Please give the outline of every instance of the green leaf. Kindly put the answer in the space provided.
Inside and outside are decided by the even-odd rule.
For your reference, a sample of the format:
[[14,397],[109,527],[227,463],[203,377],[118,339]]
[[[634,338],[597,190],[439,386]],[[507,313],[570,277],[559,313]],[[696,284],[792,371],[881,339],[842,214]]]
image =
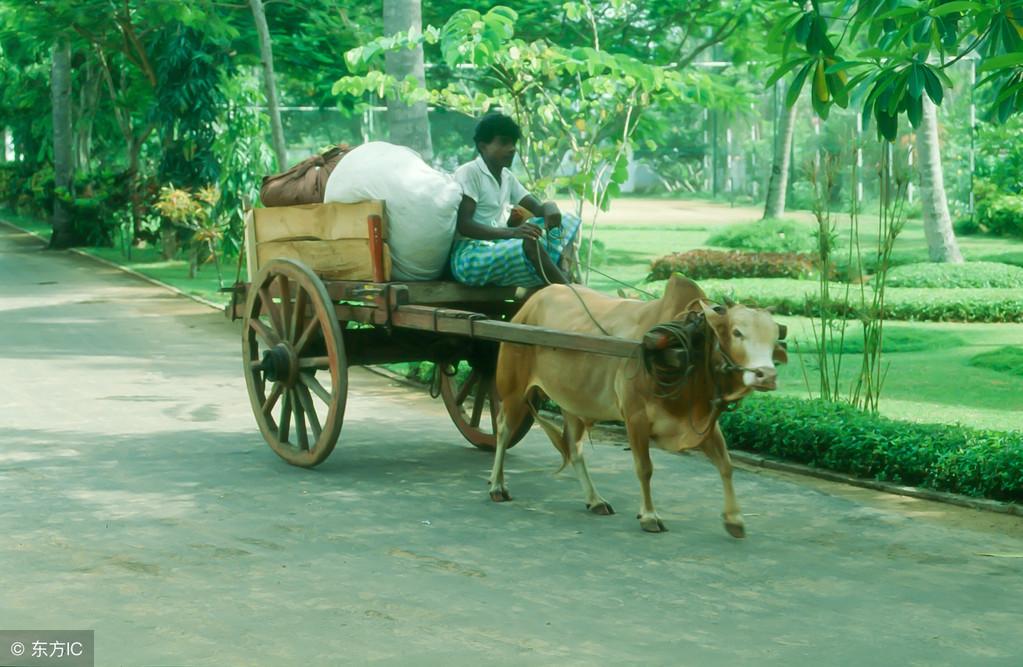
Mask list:
[[908,92],[912,98],[920,98],[924,88],[924,75],[919,64],[915,63],[909,67],[908,88]]
[[984,59],[979,68],[979,71],[997,70],[1013,68],[1017,66],[1023,65],[1023,52],[1010,53]]
[[914,128],[918,128],[922,117],[922,111],[923,99],[921,95],[916,96],[911,96],[908,101],[906,110],[909,121]]
[[928,67],[924,67],[923,70],[925,77],[924,85],[927,93],[935,105],[940,105],[943,98],[943,88],[941,82],[935,73]]
[[929,14],[934,17],[941,17],[953,13],[960,13],[964,14],[974,10],[983,10],[987,8],[983,3],[973,2],[962,0],[945,3],[929,9]]
[[825,70],[827,74],[833,74],[862,65],[871,65],[872,63],[868,61],[840,61],[829,66]]
[[769,88],[773,85],[785,75],[801,64],[806,62],[809,58],[805,57],[786,62],[782,65],[770,76],[765,84],[765,88]]
[[816,62],[816,60],[809,60],[794,78],[787,91],[785,100],[787,107],[792,107],[797,100],[811,68]]

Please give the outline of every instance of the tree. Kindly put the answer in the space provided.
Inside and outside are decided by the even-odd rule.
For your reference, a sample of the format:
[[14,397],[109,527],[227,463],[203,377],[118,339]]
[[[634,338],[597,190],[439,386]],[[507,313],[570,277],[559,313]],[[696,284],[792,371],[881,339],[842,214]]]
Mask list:
[[73,193],[73,175],[71,104],[71,52],[70,41],[66,35],[62,35],[57,38],[52,51],[52,70],[51,80],[53,127],[53,152],[55,192],[52,221],[53,232],[50,239],[49,248],[65,248],[71,246],[74,240],[66,201]]
[[762,219],[773,219],[780,218],[784,213],[792,151],[792,147],[798,99],[790,103],[786,102],[778,124],[772,167]]
[[924,97],[922,107],[922,117],[916,132],[916,151],[919,158],[919,168],[921,189],[920,196],[925,235],[928,245],[929,257],[932,262],[953,263],[963,263],[963,258],[953,231],[951,218],[947,204],[939,145],[938,132],[937,109],[928,97]]
[[[390,138],[393,143],[408,146],[416,150],[426,159],[430,159],[433,153],[426,101],[407,102],[397,95],[388,95],[387,100],[387,118]],[[383,25],[385,34],[392,35],[403,32],[413,35],[422,32],[421,0],[383,0]],[[388,75],[399,81],[411,79],[421,88],[426,88],[423,48],[420,42],[407,48],[387,52],[385,56],[385,70]]]
[[[929,104],[941,105],[945,87],[953,86],[944,69],[974,53],[981,61],[980,69],[991,73],[977,85],[989,84],[993,94],[992,115],[1003,121],[1011,114],[1023,111],[1023,2],[982,2],[934,0],[902,4],[879,0],[862,0],[835,2],[792,0],[793,10],[779,18],[767,39],[778,42],[781,56],[775,78],[798,68],[792,87],[799,89],[810,79],[812,107],[824,119],[833,103],[846,108],[853,94],[862,94],[864,128],[873,116],[879,137],[893,142],[898,134],[899,116],[904,113],[917,132],[921,149],[918,162],[921,172],[925,217],[931,257],[955,262],[960,256],[954,242],[941,173],[935,114]],[[843,30],[836,36],[829,33],[829,21],[839,24]],[[866,49],[857,40],[857,35],[867,40]]]
[[249,0],[259,40],[261,57],[268,110],[271,123],[272,141],[278,164],[278,168],[282,170],[287,168],[287,160],[286,145],[281,120],[274,67],[271,39],[267,23],[262,0]]

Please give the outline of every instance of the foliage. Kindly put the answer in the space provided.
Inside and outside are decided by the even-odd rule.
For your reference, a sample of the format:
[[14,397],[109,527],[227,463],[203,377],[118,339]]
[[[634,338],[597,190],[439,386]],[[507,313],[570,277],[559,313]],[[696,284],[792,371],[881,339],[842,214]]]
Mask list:
[[[813,1],[789,0],[790,10],[776,22],[767,39],[769,44],[777,44],[778,68],[768,81],[769,86],[789,72],[796,71],[785,97],[790,107],[809,80],[812,104],[817,114],[826,119],[832,106],[847,107],[854,95],[866,94],[862,99],[864,125],[873,116],[879,136],[893,142],[898,134],[898,118],[904,112],[914,128],[920,124],[924,94],[939,106],[952,82],[945,71],[948,66],[974,52],[980,59],[980,71],[988,74],[978,85],[991,84],[991,115],[1004,122],[1009,116],[1023,110],[1023,6],[1018,2],[976,2],[936,0],[897,4],[887,0]],[[829,34],[831,24],[842,28],[839,34]]]
[[1023,348],[1016,346],[1007,346],[979,354],[970,359],[969,364],[976,367],[986,368],[995,371],[1023,377]]
[[707,278],[808,278],[815,274],[815,261],[812,255],[805,253],[776,253],[766,252],[758,253],[698,249],[680,253],[674,253],[652,260],[648,281],[665,280],[673,273],[680,273],[693,280],[701,280]]
[[206,261],[213,260],[222,283],[217,250],[217,246],[223,236],[223,228],[211,214],[220,199],[220,191],[215,186],[205,186],[194,193],[170,185],[161,188],[160,196],[154,207],[167,221],[177,229],[179,236],[184,236],[189,247],[190,269],[189,277],[193,277],[204,260],[200,253],[207,252]]
[[[882,341],[882,350],[884,354],[944,350],[959,347],[967,344],[963,337],[944,331],[935,331],[923,329],[888,328],[885,332]],[[844,330],[844,335],[828,338],[827,343],[829,353],[861,355],[865,349],[864,338],[858,330],[860,323],[838,322],[837,326]],[[791,351],[813,350],[814,341],[793,337]]]
[[707,244],[713,246],[761,252],[784,253],[810,253],[816,250],[817,242],[813,229],[805,224],[790,219],[773,219],[732,225],[708,238]]
[[887,284],[892,287],[936,288],[1023,288],[1023,268],[995,262],[972,262],[957,264],[931,263],[929,262],[904,265],[889,270]]
[[997,235],[1023,237],[1023,194],[1007,194],[997,193],[992,196],[978,197],[976,201],[975,221],[981,230]]
[[788,460],[873,479],[1007,501],[1023,501],[1023,433],[989,431],[958,426],[908,423],[865,414],[845,404],[777,397],[753,397],[745,401],[738,410],[721,415],[721,427],[733,447],[775,456]]

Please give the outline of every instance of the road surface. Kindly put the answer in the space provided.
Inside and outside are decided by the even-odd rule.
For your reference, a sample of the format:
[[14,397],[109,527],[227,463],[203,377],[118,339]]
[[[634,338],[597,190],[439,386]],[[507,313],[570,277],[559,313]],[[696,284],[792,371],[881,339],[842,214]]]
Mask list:
[[553,476],[560,458],[537,428],[508,457],[511,503],[494,504],[486,494],[490,457],[463,442],[438,401],[361,369],[352,370],[344,430],[333,456],[313,471],[290,467],[273,454],[255,429],[241,372],[239,326],[211,309],[74,254],[42,250],[35,239],[0,225],[0,506],[0,629],[94,629],[98,665],[722,665],[1022,665],[1023,657],[1023,520],[760,470],[737,469],[735,483],[749,531],[746,540],[731,539],[721,527],[722,489],[716,471],[700,456],[656,455],[653,490],[669,533],[643,534],[633,516],[640,500],[629,454],[619,442],[596,442],[588,459],[601,492],[620,512],[610,518],[588,514],[571,473]]

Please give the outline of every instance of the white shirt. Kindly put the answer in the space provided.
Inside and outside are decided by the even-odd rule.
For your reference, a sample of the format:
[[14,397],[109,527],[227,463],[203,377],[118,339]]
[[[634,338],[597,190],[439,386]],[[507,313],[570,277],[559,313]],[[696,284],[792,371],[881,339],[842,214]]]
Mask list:
[[[477,223],[494,227],[506,227],[512,206],[518,204],[529,193],[507,167],[502,169],[500,184],[494,177],[480,155],[475,160],[461,165],[454,173],[454,179],[462,187],[462,193],[476,202],[476,209],[472,220]],[[465,238],[461,235],[456,234],[457,239]]]

